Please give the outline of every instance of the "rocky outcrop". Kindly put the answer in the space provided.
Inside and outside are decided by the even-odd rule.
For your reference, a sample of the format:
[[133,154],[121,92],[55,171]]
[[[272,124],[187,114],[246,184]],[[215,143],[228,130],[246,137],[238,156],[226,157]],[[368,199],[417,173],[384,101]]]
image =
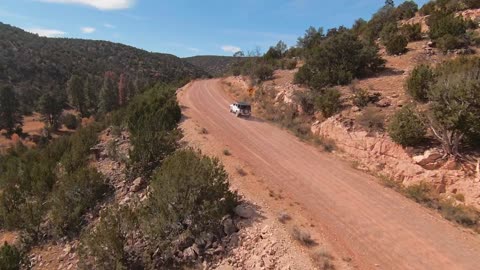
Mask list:
[[374,173],[386,176],[401,182],[405,185],[409,185],[424,181],[433,185],[438,191],[452,194],[459,193],[464,195],[466,203],[478,207],[480,206],[480,183],[475,180],[475,172],[470,173],[460,170],[458,164],[443,159],[443,155],[438,150],[428,150],[422,155],[412,157],[405,149],[391,140],[387,134],[374,134],[364,131],[355,131],[350,121],[345,121],[339,116],[330,118],[323,122],[318,121],[313,124],[311,130],[315,135],[334,140],[339,148],[341,149],[348,159],[352,159],[364,169]]

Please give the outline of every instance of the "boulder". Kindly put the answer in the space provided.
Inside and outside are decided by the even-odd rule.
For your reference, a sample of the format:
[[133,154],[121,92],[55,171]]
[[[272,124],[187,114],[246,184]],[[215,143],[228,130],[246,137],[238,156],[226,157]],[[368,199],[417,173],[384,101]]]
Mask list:
[[434,169],[438,169],[442,165],[440,161],[440,158],[441,160],[443,156],[438,150],[432,149],[430,150],[425,151],[423,155],[414,156],[413,159],[415,163],[421,166],[426,169],[432,170]]
[[249,206],[242,204],[240,205],[238,205],[234,210],[235,214],[243,218],[248,219],[253,217],[255,213],[254,209],[253,209]]
[[142,186],[144,182],[142,177],[140,177],[136,178],[133,182],[131,187],[131,191],[136,192],[140,191]]
[[392,103],[390,99],[386,98],[383,98],[379,100],[376,104],[377,107],[379,107],[383,108],[391,106]]

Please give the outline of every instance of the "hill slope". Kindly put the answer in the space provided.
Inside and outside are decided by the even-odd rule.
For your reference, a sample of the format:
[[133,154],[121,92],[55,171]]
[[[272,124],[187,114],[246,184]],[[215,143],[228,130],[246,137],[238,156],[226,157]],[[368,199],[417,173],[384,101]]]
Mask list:
[[192,57],[184,58],[184,60],[203,70],[204,70],[213,76],[221,76],[228,72],[233,64],[241,60],[241,58],[232,57],[226,56],[210,56],[196,56]]
[[84,78],[88,75],[97,78],[96,83],[100,85],[105,73],[110,71],[117,75],[123,74],[143,85],[156,82],[171,82],[204,76],[208,73],[173,55],[149,52],[125,45],[110,42],[75,39],[53,38],[40,37],[12,26],[0,23],[0,84],[6,84],[14,86],[24,106],[31,106],[39,96],[46,91],[56,91],[63,94],[66,83],[73,73]]

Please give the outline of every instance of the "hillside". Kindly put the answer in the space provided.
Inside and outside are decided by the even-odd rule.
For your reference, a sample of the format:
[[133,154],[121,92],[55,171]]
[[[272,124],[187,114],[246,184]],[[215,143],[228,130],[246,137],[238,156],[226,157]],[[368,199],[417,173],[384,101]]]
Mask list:
[[184,58],[185,61],[207,72],[213,76],[221,76],[228,72],[233,64],[239,62],[240,58],[225,56],[212,56],[206,55],[208,56],[196,56],[192,57]]
[[78,75],[84,78],[88,75],[94,76],[99,86],[105,73],[111,71],[118,75],[124,74],[139,84],[146,85],[156,82],[172,82],[185,79],[206,76],[205,72],[173,55],[149,52],[124,45],[105,41],[40,37],[12,26],[0,23],[0,84],[8,84],[14,86],[24,108],[32,106],[41,94],[47,91],[55,91],[63,94],[66,83],[73,74]]

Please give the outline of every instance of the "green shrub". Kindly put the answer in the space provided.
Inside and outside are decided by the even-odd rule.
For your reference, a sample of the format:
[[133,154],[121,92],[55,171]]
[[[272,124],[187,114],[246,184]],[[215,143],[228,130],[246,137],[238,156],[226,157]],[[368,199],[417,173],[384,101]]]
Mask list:
[[435,3],[434,1],[430,1],[423,5],[422,7],[419,11],[420,15],[425,16],[430,15],[435,12],[436,8]]
[[430,128],[434,130],[434,135],[442,145],[445,152],[451,155],[459,155],[460,147],[465,141],[465,137],[478,137],[480,134],[480,101],[480,93],[478,90],[478,86],[480,70],[480,58],[476,57],[458,57],[453,60],[447,61],[438,66],[435,71],[436,76],[435,83],[428,89]]
[[307,85],[316,90],[319,90],[330,85],[345,84],[350,83],[353,78],[363,76],[376,71],[383,67],[384,61],[378,54],[378,50],[377,46],[365,44],[359,40],[357,36],[345,29],[331,29],[327,37],[320,45],[308,50],[305,65],[301,67],[295,77],[295,82]]
[[59,181],[52,194],[51,203],[51,213],[50,218],[54,231],[57,236],[71,235],[77,233],[80,229],[83,223],[82,218],[85,213],[99,202],[107,194],[108,187],[105,183],[102,175],[92,169],[83,168],[70,175],[66,175]]
[[411,106],[405,106],[395,113],[390,122],[388,128],[388,132],[393,141],[403,146],[414,146],[418,144],[424,140],[426,132],[426,127],[417,114],[416,114]]
[[178,145],[178,141],[181,136],[180,132],[177,128],[177,124],[181,118],[181,111],[175,96],[175,89],[167,86],[159,85],[150,89],[130,103],[127,112],[127,125],[130,132],[133,148],[130,152],[130,157],[129,172],[135,176],[141,175],[148,176],[160,165],[161,161],[174,151]]
[[434,82],[435,78],[433,70],[429,66],[425,65],[420,65],[415,68],[407,79],[405,86],[406,92],[415,100],[419,102],[424,102],[428,101],[428,90],[431,84]]
[[430,28],[429,34],[431,39],[435,40],[442,37],[446,35],[450,35],[456,37],[466,34],[466,26],[464,20],[460,17],[455,16],[454,14],[450,14],[442,12],[435,12],[428,18],[427,23]]
[[393,55],[403,54],[406,50],[406,48],[408,44],[408,40],[402,35],[396,35],[392,37],[391,38],[391,39],[386,42],[386,49],[388,54]]
[[440,202],[440,208],[442,216],[448,220],[453,221],[461,225],[468,227],[472,227],[477,225],[480,220],[480,213],[474,208],[461,205],[455,205],[454,201],[447,200],[449,201],[444,201]]
[[284,65],[285,69],[290,70],[292,70],[296,68],[298,63],[297,60],[293,59],[290,59],[286,60]]
[[380,33],[385,26],[390,23],[395,23],[397,19],[396,20],[395,8],[390,5],[385,5],[373,15],[371,19],[367,24],[364,30],[361,34],[362,37],[369,42],[373,43],[375,39],[378,38]]
[[410,42],[413,41],[418,41],[422,39],[421,25],[418,23],[416,24],[407,24],[403,25],[400,29],[401,34],[405,36]]
[[326,117],[330,117],[340,110],[342,104],[341,101],[341,95],[339,91],[337,89],[333,88],[329,88],[322,90],[320,94],[318,94],[315,98],[315,106],[317,110],[321,111],[325,118]]
[[370,106],[363,110],[363,112],[356,119],[357,123],[361,126],[367,130],[371,132],[374,131],[382,131],[384,130],[385,120],[384,114],[377,108],[372,106]]
[[397,26],[397,22],[390,22],[385,25],[380,33],[380,38],[383,44],[387,44],[391,39],[397,35],[399,30]]
[[9,245],[6,241],[0,249],[0,269],[5,270],[19,270],[21,267],[22,263],[24,259],[22,255],[18,249],[15,246]]
[[465,45],[458,38],[449,34],[446,34],[436,40],[437,47],[444,53],[446,53],[449,51],[457,49],[462,47]]
[[152,268],[167,268],[172,265],[167,265],[173,255],[175,248],[172,243],[182,235],[186,234],[191,235],[194,239],[204,233],[210,233],[219,237],[218,233],[221,228],[221,219],[232,212],[238,201],[237,195],[229,190],[228,176],[223,167],[218,160],[203,156],[199,153],[190,149],[178,151],[164,161],[161,167],[152,178],[151,193],[144,209],[141,213],[140,220],[142,230],[150,240],[147,249],[148,254],[158,253],[162,254],[162,258],[153,258]]
[[273,78],[274,70],[272,66],[267,64],[260,64],[254,68],[254,79],[258,82],[263,82],[269,80]]
[[311,92],[305,91],[297,91],[294,96],[296,100],[300,105],[302,109],[305,114],[310,115],[314,114],[315,110],[314,97]]
[[127,234],[132,231],[133,222],[135,217],[129,208],[113,207],[102,212],[99,221],[94,227],[83,233],[80,238],[79,252],[80,260],[79,265],[80,269],[90,269],[109,270],[114,266],[115,269],[133,269],[135,257],[141,254],[131,254],[126,250],[127,242]]
[[418,10],[418,5],[413,1],[406,1],[396,7],[395,13],[397,20],[401,20],[413,18]]
[[370,95],[368,91],[364,89],[354,89],[354,93],[352,99],[352,104],[360,108],[366,107],[371,101]]
[[77,129],[80,123],[78,118],[75,115],[68,113],[64,115],[63,115],[61,119],[61,123],[66,127],[69,129],[73,130]]
[[420,182],[422,183],[412,185],[405,188],[404,191],[405,195],[409,198],[417,202],[418,203],[424,204],[430,207],[435,207],[436,201],[436,197],[431,187],[431,186],[424,182]]

